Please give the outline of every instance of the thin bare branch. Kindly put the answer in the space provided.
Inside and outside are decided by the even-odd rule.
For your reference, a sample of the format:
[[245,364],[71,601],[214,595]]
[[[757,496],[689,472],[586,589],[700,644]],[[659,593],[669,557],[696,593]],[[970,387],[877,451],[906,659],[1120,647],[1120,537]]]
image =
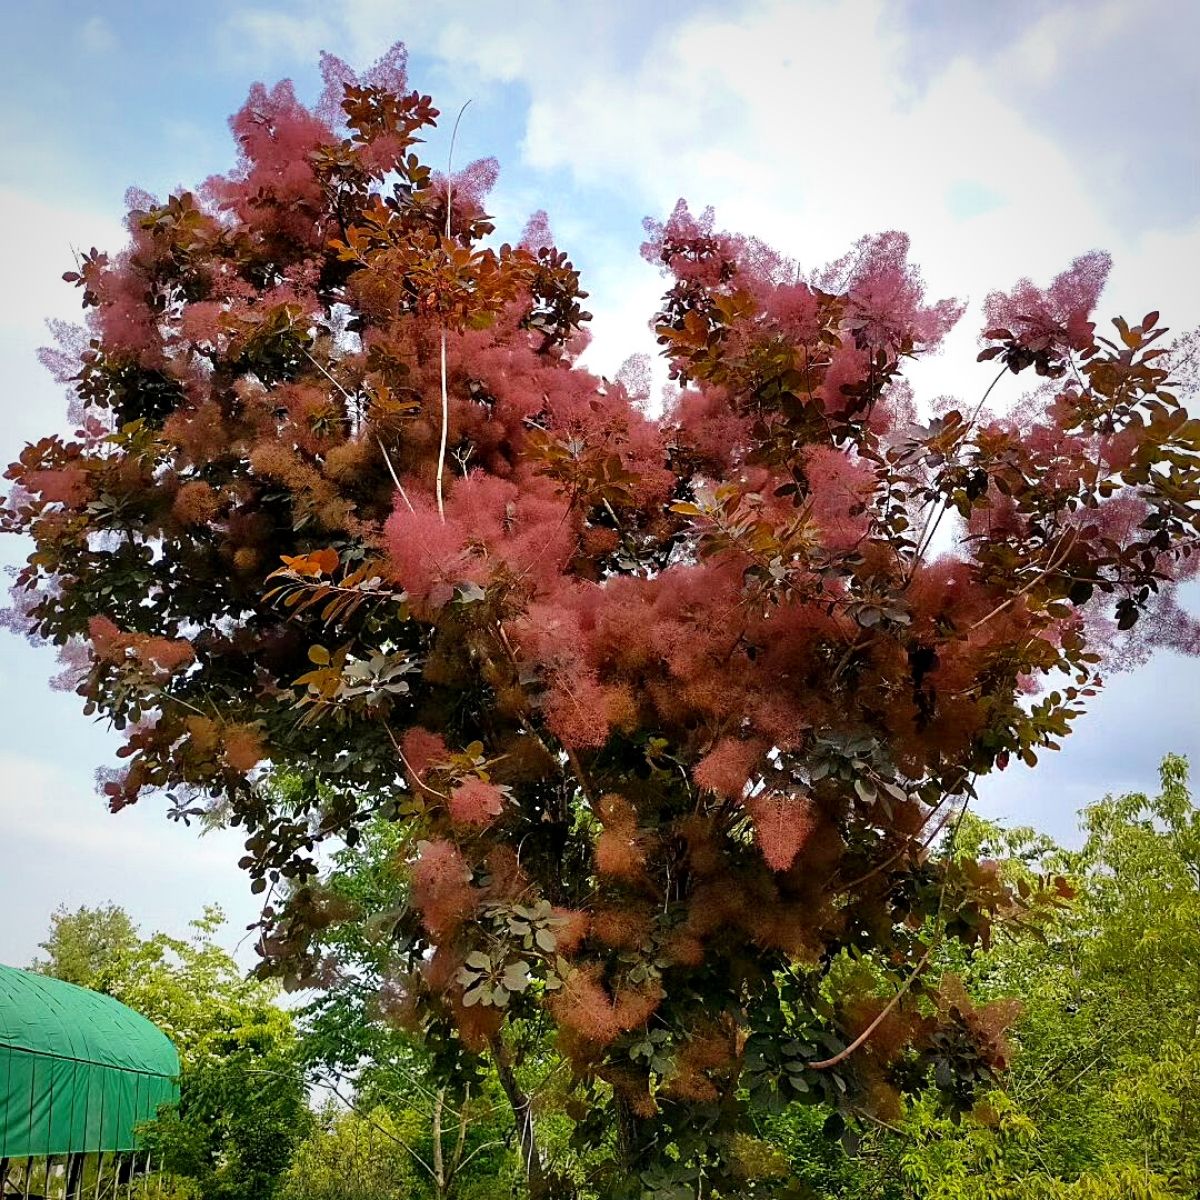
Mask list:
[[400,481],[382,439],[377,434],[376,439],[393,482],[400,496],[411,512],[416,512]]
[[[440,339],[440,369],[441,425],[436,480],[436,498],[439,514],[444,524],[445,518],[443,488],[443,481],[447,451],[449,414],[447,374],[447,337],[444,317]],[[452,192],[452,167],[454,148],[460,121],[471,100],[467,99],[460,109],[453,127],[447,163],[447,184],[445,238],[448,243],[451,235]]]

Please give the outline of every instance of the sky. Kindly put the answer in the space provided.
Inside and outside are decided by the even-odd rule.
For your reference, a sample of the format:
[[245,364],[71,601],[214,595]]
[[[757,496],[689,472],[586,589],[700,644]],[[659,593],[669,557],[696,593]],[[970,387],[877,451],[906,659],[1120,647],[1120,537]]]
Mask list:
[[[1200,101],[1193,50],[1200,41],[1200,6],[1192,0],[1011,0],[1006,4],[964,4],[957,0],[791,0],[582,4],[553,0],[435,5],[397,0],[289,0],[285,3],[165,5],[139,0],[42,0],[34,6],[7,0],[0,54],[0,453],[7,464],[26,442],[62,427],[65,399],[34,358],[49,318],[78,319],[77,294],[59,280],[76,249],[119,247],[124,190],[132,184],[161,197],[233,165],[227,121],[254,80],[293,79],[301,99],[316,100],[320,50],[365,68],[397,40],[409,46],[409,80],[451,115],[467,100],[455,163],[495,154],[502,171],[490,203],[502,238],[517,235],[531,211],[546,209],[558,242],[581,268],[595,317],[588,365],[611,376],[629,354],[656,352],[648,324],[663,281],[638,255],[643,217],[665,217],[678,197],[716,208],[718,226],[757,235],[812,268],[838,256],[864,232],[906,229],[933,296],[961,296],[971,307],[941,354],[912,372],[919,400],[952,394],[972,404],[987,384],[987,369],[974,363],[983,296],[1027,276],[1043,284],[1077,255],[1100,246],[1115,259],[1100,311],[1137,320],[1152,307],[1178,332],[1200,325]],[[254,956],[242,932],[258,911],[236,862],[242,850],[233,830],[205,834],[169,822],[152,800],[111,816],[95,793],[93,771],[109,762],[116,737],[81,715],[77,697],[50,689],[54,657],[0,631],[0,963],[27,964],[57,905],[120,903],[145,928],[181,933],[207,902],[219,902],[231,917],[224,941],[247,964]],[[1108,792],[1152,789],[1162,754],[1181,751],[1200,764],[1198,664],[1163,654],[1139,672],[1113,678],[1060,753],[984,781],[980,811],[1072,839],[1077,809]],[[449,119],[427,147],[431,163],[446,161]],[[6,538],[0,559],[11,566],[27,551]]]

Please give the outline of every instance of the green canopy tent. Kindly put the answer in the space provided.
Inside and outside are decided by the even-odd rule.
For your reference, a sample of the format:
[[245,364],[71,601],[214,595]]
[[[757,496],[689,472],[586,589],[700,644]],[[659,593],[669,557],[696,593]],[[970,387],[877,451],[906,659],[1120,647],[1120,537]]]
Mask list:
[[178,1100],[179,1058],[169,1038],[151,1022],[111,997],[31,972],[0,966],[0,1161],[136,1150],[136,1125],[155,1116],[160,1105]]

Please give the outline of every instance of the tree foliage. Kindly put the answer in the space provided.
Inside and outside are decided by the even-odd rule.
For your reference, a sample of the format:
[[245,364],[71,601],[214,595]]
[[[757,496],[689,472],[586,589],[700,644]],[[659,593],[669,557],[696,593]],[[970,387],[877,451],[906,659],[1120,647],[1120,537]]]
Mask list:
[[292,1016],[276,1005],[278,986],[247,978],[215,939],[225,920],[219,909],[211,906],[193,925],[193,938],[181,939],[158,933],[143,939],[123,909],[110,905],[54,914],[46,959],[35,961],[34,969],[110,995],[149,1018],[172,1039],[181,1058],[180,1103],[143,1128],[143,1143],[190,1200],[263,1200],[270,1197],[307,1127],[308,1109],[297,1033]]
[[[1012,1028],[1013,1065],[964,1118],[954,1122],[941,1108],[934,1085],[912,1096],[895,1123],[869,1123],[853,1155],[823,1133],[830,1107],[792,1105],[761,1120],[758,1140],[742,1138],[737,1150],[761,1177],[786,1171],[807,1200],[1177,1200],[1194,1196],[1200,1176],[1200,1127],[1195,1100],[1200,1012],[1195,941],[1200,921],[1200,814],[1188,791],[1185,762],[1167,757],[1159,793],[1108,797],[1082,813],[1083,844],[1069,851],[1030,829],[1010,829],[970,816],[962,823],[953,854],[990,860],[1017,890],[1045,874],[1066,874],[1077,893],[1070,904],[1040,914],[1037,923],[1009,923],[990,948],[966,959],[960,946],[947,942],[939,953],[938,969],[957,970],[976,1004],[1019,993],[1023,1010]],[[356,903],[361,920],[332,927],[323,934],[322,950],[337,953],[339,973],[299,1016],[303,1059],[313,1083],[334,1083],[354,1107],[330,1103],[318,1113],[292,1155],[277,1193],[288,1200],[435,1198],[482,1200],[509,1195],[522,1167],[495,1073],[481,1062],[466,1094],[436,1091],[437,1073],[419,1039],[389,1023],[385,980],[394,949],[379,929],[404,899],[405,881],[389,868],[399,830],[394,823],[375,820],[356,849],[339,851],[327,882],[331,891]],[[88,950],[87,931],[127,921],[121,909],[56,913],[44,968],[55,971],[53,945]],[[539,1123],[554,1160],[584,1184],[603,1156],[573,1150],[553,1127],[570,1123],[543,1108]],[[531,1044],[520,1071],[530,1092],[556,1060],[549,1046]],[[433,1136],[440,1124],[445,1164],[461,1163],[437,1184]]]
[[[1066,874],[1077,894],[1070,904],[1039,915],[1037,923],[1009,923],[990,948],[967,959],[954,943],[943,946],[937,967],[961,972],[964,987],[977,1004],[1013,994],[1022,996],[1022,1013],[1012,1028],[1013,1065],[965,1118],[955,1121],[943,1114],[934,1087],[912,1097],[894,1123],[869,1125],[852,1156],[823,1134],[827,1106],[791,1106],[762,1120],[758,1142],[742,1141],[740,1151],[760,1173],[787,1171],[810,1200],[1182,1200],[1195,1194],[1200,1145],[1194,1097],[1200,1005],[1195,965],[1200,896],[1200,816],[1188,792],[1185,762],[1167,757],[1159,793],[1108,797],[1083,812],[1081,848],[1069,851],[1029,828],[1011,830],[969,815],[959,831],[954,854],[994,861],[1004,878],[1019,890],[1045,874]],[[305,1200],[304,1178],[376,1176],[362,1165],[369,1157],[413,1163],[382,1131],[403,1127],[419,1155],[430,1158],[429,1074],[410,1035],[390,1027],[378,993],[387,972],[388,942],[368,933],[403,900],[403,882],[385,867],[395,847],[396,825],[376,821],[354,852],[342,851],[328,886],[358,903],[362,921],[329,930],[326,950],[338,939],[339,979],[317,997],[309,1014],[313,1053],[353,1056],[366,1046],[359,1077],[370,1113],[330,1116],[291,1171],[297,1200]],[[457,1182],[467,1188],[512,1177],[520,1163],[504,1144],[469,1165]],[[526,1059],[526,1084],[533,1092],[546,1065],[532,1051]],[[410,1187],[415,1196],[433,1192],[418,1162]],[[571,1171],[584,1180],[595,1161],[577,1154]],[[488,1123],[484,1138],[503,1140],[503,1124]],[[480,1093],[499,1089],[485,1076]]]
[[[513,1119],[497,1077],[482,1059],[473,1059],[448,1077],[423,1039],[392,1021],[389,981],[397,956],[390,932],[407,899],[407,885],[394,866],[403,831],[394,823],[378,818],[364,826],[361,842],[334,854],[324,884],[328,898],[352,908],[357,919],[329,926],[320,936],[321,955],[337,963],[336,971],[298,1014],[302,1035],[302,1053],[311,1082],[351,1108],[351,1112],[326,1111],[323,1127],[293,1166],[291,1188],[300,1196],[320,1194],[301,1163],[311,1156],[333,1180],[339,1175],[332,1163],[345,1160],[348,1172],[358,1176],[362,1160],[380,1154],[388,1162],[401,1163],[412,1195],[435,1198],[492,1195],[511,1194],[512,1180],[521,1177],[519,1157],[512,1153]],[[360,1184],[367,1194],[385,1184],[371,1169]],[[280,787],[296,786],[296,780],[283,780]]]
[[124,909],[111,903],[95,908],[84,906],[72,912],[62,905],[51,915],[49,935],[38,947],[45,952],[45,958],[35,957],[31,964],[31,970],[83,987],[106,992],[113,986],[122,987],[123,983],[110,981],[120,979],[129,957],[138,947],[141,941],[135,925]]
[[385,1108],[373,1109],[361,1116],[332,1105],[320,1112],[315,1128],[298,1148],[279,1193],[281,1200],[388,1200],[420,1194],[417,1168],[407,1147],[415,1131]]
[[[72,273],[90,323],[53,361],[73,386],[78,432],[29,445],[12,468],[6,523],[35,542],[15,589],[29,633],[62,646],[87,709],[126,730],[125,766],[104,784],[114,809],[163,790],[180,816],[213,811],[246,831],[246,867],[265,896],[261,950],[293,982],[331,977],[320,931],[356,914],[318,881],[317,845],[333,837],[352,847],[372,817],[396,822],[408,900],[388,927],[393,1015],[421,1031],[443,1078],[456,1079],[486,1052],[513,1109],[532,1195],[568,1195],[575,1182],[548,1167],[521,1074],[524,1045],[554,1043],[578,1144],[610,1157],[592,1185],[605,1196],[786,1195],[793,1186],[750,1153],[755,1122],[798,1101],[829,1107],[828,1133],[851,1135],[862,1114],[885,1120],[931,1077],[941,1106],[960,1113],[1008,1061],[1009,1002],[974,1003],[955,978],[929,970],[947,946],[986,947],[994,925],[1054,903],[1069,889],[1052,877],[1018,890],[985,862],[927,850],[984,773],[1058,746],[1109,668],[1160,641],[1191,648],[1195,632],[1172,599],[1200,525],[1200,428],[1173,391],[1158,312],[1099,335],[1092,318],[1108,259],[1086,254],[1044,289],[1027,281],[990,297],[982,358],[1041,385],[1007,416],[978,403],[919,422],[903,368],[938,346],[962,306],[927,302],[903,234],[865,237],[840,261],[807,273],[753,239],[721,233],[683,206],[649,230],[644,252],[670,279],[656,327],[677,388],[660,418],[650,415],[643,363],[606,382],[580,367],[585,292],[539,214],[515,246],[491,247],[483,197],[496,172],[490,160],[440,177],[415,152],[437,111],[406,83],[399,49],[361,78],[327,57],[325,96],[310,113],[286,85],[255,89],[232,123],[242,159],[196,193],[132,198],[129,247],[111,257],[93,250]],[[947,515],[960,533],[951,552],[930,551]],[[285,793],[264,784],[269,764],[299,781]]]
[[1025,998],[1015,1066],[1003,1089],[987,1101],[988,1122],[954,1135],[926,1109],[909,1123],[916,1136],[904,1154],[906,1184],[931,1200],[995,1197],[1180,1197],[1194,1195],[1200,1178],[1200,1129],[1197,1087],[1200,1076],[1200,978],[1196,971],[1200,914],[1200,814],[1188,791],[1186,762],[1168,755],[1158,795],[1136,793],[1107,798],[1083,811],[1084,845],[1068,852],[1025,830],[1003,832],[981,825],[985,849],[1003,856],[1009,876],[1020,879],[1030,866],[1067,871],[1078,887],[1078,898],[1037,931],[1009,939],[973,964],[969,985],[977,995],[1018,992]]

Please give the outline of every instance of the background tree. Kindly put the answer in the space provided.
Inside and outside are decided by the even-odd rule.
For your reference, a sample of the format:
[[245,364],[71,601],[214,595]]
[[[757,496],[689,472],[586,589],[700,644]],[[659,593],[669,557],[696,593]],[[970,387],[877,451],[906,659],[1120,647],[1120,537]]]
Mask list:
[[987,1104],[988,1123],[954,1132],[924,1107],[907,1124],[915,1136],[903,1155],[906,1184],[922,1197],[1073,1197],[1116,1200],[1127,1196],[1184,1197],[1194,1194],[1200,1174],[1200,1039],[1200,979],[1196,971],[1200,909],[1200,815],[1188,791],[1185,760],[1170,755],[1162,764],[1160,792],[1108,797],[1082,813],[1086,841],[1080,851],[1066,851],[1027,830],[1002,831],[980,821],[972,832],[982,849],[1001,857],[1011,878],[1027,878],[1030,867],[1068,871],[1079,892],[1076,899],[1037,931],[1019,932],[971,965],[967,983],[977,997],[1020,991],[1026,1009],[1016,1029],[1018,1048],[1013,1073]]
[[44,959],[35,957],[30,969],[83,987],[108,992],[110,972],[124,970],[123,965],[140,942],[136,926],[124,910],[112,903],[94,908],[83,906],[72,912],[62,905],[51,916],[50,931],[45,942],[39,944],[46,955]]
[[[320,948],[333,972],[298,1015],[302,1031],[302,1051],[310,1079],[345,1103],[353,1103],[353,1111],[327,1112],[322,1127],[296,1158],[292,1187],[302,1193],[306,1162],[322,1161],[331,1181],[339,1175],[329,1160],[345,1160],[354,1172],[366,1146],[387,1149],[388,1173],[407,1154],[404,1171],[411,1194],[436,1198],[511,1194],[512,1180],[520,1176],[520,1158],[512,1152],[513,1126],[502,1089],[485,1059],[472,1059],[469,1070],[450,1071],[432,1046],[391,1020],[388,982],[399,961],[392,931],[408,900],[408,884],[395,868],[396,854],[402,851],[402,830],[393,822],[377,819],[364,826],[360,842],[335,852],[324,883],[327,902],[341,904],[356,917],[330,926],[320,935]],[[383,1182],[368,1170],[363,1187],[380,1188]],[[285,777],[276,784],[285,792],[298,782]],[[562,1149],[566,1130],[559,1128]]]
[[[927,302],[903,234],[866,237],[842,260],[807,274],[754,240],[720,233],[681,204],[644,247],[672,280],[656,323],[679,390],[656,420],[637,363],[609,382],[579,368],[584,292],[539,215],[516,246],[487,247],[489,161],[446,179],[420,162],[414,147],[438,114],[405,80],[399,49],[361,78],[327,57],[325,97],[310,113],[285,85],[255,89],[232,123],[242,156],[236,171],[162,202],[135,196],[125,251],[87,254],[68,278],[80,288],[90,327],[51,359],[73,386],[79,430],[30,445],[12,467],[6,524],[35,541],[16,593],[30,634],[63,647],[87,707],[126,731],[125,764],[104,786],[115,809],[161,789],[178,815],[215,814],[243,828],[254,887],[264,893],[262,952],[293,983],[326,977],[319,932],[352,914],[318,882],[317,845],[334,836],[352,847],[373,816],[398,822],[411,902],[394,922],[393,1013],[425,1038],[446,1081],[468,1078],[486,1053],[512,1109],[531,1196],[763,1196],[795,1192],[753,1137],[761,1117],[800,1101],[828,1107],[827,1135],[854,1138],[859,1120],[886,1120],[932,1077],[939,1105],[961,1113],[1007,1062],[1008,1001],[976,1005],[955,979],[930,970],[949,945],[987,946],[994,925],[1052,901],[1064,885],[1045,878],[1026,897],[986,863],[928,850],[988,771],[1057,746],[1110,666],[1158,641],[1192,648],[1194,630],[1172,599],[1200,526],[1200,430],[1172,389],[1157,311],[1099,337],[1091,317],[1109,264],[1103,254],[1084,255],[1045,289],[1026,281],[989,298],[984,357],[1001,367],[980,401],[919,424],[902,368],[940,343],[962,306]],[[559,1173],[546,1162],[539,1122],[548,1107],[568,1116],[596,1171]],[[985,407],[1002,376],[1033,369],[1043,385],[1007,416]],[[300,781],[287,796],[265,785],[268,762]],[[521,1070],[560,1055],[531,1096]],[[930,552],[947,521],[958,526],[952,553]]]
[[386,1200],[423,1195],[419,1166],[413,1159],[409,1139],[416,1131],[383,1107],[360,1114],[331,1103],[319,1115],[315,1126],[299,1146],[278,1194],[282,1200]]
[[293,1016],[278,1006],[278,985],[245,978],[237,963],[215,940],[225,922],[220,910],[212,906],[194,923],[192,939],[177,939],[159,932],[143,939],[124,910],[111,905],[54,914],[44,960],[35,960],[35,969],[108,994],[147,1017],[172,1038],[181,1059],[179,1108],[165,1111],[143,1131],[146,1145],[168,1173],[191,1184],[188,1193],[202,1200],[260,1200],[271,1195],[308,1125],[307,1095]]

